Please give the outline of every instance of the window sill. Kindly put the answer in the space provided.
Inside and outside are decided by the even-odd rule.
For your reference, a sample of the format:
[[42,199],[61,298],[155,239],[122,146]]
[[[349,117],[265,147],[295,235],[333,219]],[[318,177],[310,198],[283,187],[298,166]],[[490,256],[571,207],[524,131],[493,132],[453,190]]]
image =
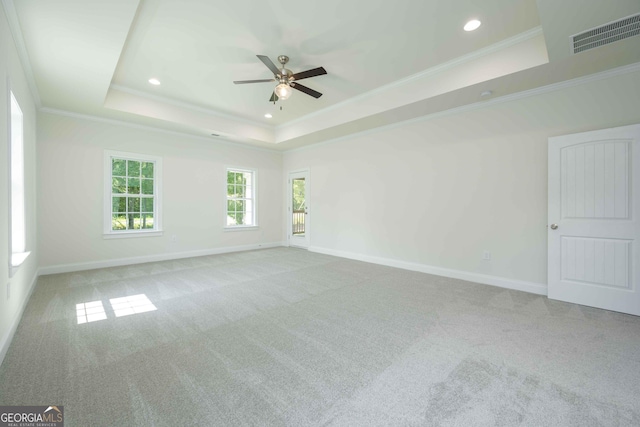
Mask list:
[[19,268],[26,260],[30,254],[32,252],[28,252],[16,253],[12,253],[11,258],[10,267],[10,277],[11,277],[16,273]]
[[256,230],[259,229],[259,225],[254,225],[250,226],[225,226],[224,229],[225,232],[246,231]]
[[159,237],[163,235],[163,231],[152,230],[150,231],[141,231],[127,232],[123,232],[103,233],[103,239],[114,239],[129,238],[152,237]]

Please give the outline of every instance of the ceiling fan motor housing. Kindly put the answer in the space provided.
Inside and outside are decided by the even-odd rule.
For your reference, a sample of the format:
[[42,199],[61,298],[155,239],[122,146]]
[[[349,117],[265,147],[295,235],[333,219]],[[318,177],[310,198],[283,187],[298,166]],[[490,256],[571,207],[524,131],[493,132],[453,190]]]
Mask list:
[[290,70],[285,68],[285,66],[288,62],[289,61],[289,57],[285,55],[280,55],[279,57],[278,55],[278,60],[282,65],[282,69],[280,70],[280,74],[276,77],[279,81],[281,83],[287,84],[294,79],[291,77],[294,75],[293,74]]

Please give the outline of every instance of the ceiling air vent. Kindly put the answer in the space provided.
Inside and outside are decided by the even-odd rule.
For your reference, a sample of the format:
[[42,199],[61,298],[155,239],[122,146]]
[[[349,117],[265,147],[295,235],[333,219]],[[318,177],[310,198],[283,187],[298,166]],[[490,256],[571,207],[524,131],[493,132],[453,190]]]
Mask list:
[[632,16],[624,18],[584,32],[571,37],[572,45],[572,53],[576,54],[597,47],[608,44],[640,34],[640,13]]

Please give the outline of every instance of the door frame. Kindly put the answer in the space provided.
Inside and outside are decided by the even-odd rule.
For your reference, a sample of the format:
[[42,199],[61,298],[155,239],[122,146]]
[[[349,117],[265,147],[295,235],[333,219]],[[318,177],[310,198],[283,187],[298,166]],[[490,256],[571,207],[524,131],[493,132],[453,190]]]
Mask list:
[[[286,209],[285,213],[287,217],[287,231],[286,233],[288,246],[290,246],[307,249],[310,245],[311,216],[310,197],[310,172],[309,168],[288,171],[286,185],[287,190],[286,197]],[[307,213],[305,217],[305,237],[301,238],[293,235],[292,230],[292,178],[296,175],[304,175],[305,179],[305,204],[307,209]]]

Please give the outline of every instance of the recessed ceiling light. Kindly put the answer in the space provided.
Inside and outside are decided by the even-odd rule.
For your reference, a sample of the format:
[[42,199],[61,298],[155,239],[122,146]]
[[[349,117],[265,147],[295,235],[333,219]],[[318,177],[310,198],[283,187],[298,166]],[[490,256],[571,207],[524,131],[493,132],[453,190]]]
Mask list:
[[480,27],[481,23],[481,21],[474,19],[469,21],[465,24],[464,29],[466,31],[473,31]]
[[267,113],[263,116],[266,118],[271,118],[273,117],[272,114],[268,113]]
[[161,83],[158,79],[154,78],[150,78],[148,81],[150,84],[155,85],[160,85]]
[[492,95],[493,93],[493,91],[491,90],[486,90],[484,91],[480,94],[482,98],[483,97],[487,97]]

